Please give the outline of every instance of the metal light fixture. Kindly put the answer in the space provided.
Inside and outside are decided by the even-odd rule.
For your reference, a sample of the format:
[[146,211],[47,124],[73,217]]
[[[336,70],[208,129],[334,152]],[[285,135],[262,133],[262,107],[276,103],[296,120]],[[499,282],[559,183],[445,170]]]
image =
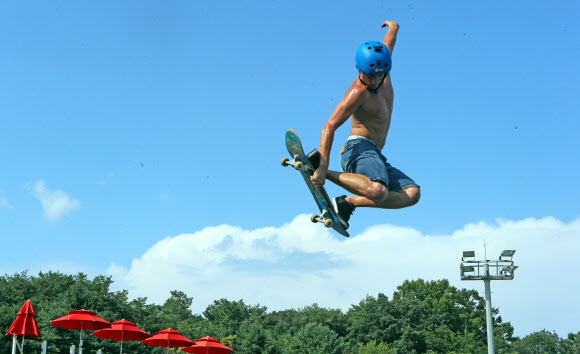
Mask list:
[[505,250],[503,251],[502,251],[500,256],[500,260],[502,260],[502,257],[507,257],[512,258],[514,254],[517,251],[513,250]]
[[[512,280],[514,276],[514,271],[518,268],[512,260],[515,250],[503,250],[498,260],[475,260],[475,251],[463,251],[462,261],[460,267],[460,272],[461,280],[483,280],[485,285],[486,316],[487,328],[488,354],[494,354],[495,352],[493,328],[490,284],[491,280]],[[465,260],[465,258],[473,258],[473,260]],[[511,258],[508,260],[503,258]],[[474,273],[472,274],[464,274],[466,273]]]
[[513,273],[518,267],[519,266],[509,265],[508,266],[504,266],[501,271],[503,273]]
[[466,258],[471,258],[475,257],[475,252],[473,251],[463,251],[463,255],[462,260],[464,260]]

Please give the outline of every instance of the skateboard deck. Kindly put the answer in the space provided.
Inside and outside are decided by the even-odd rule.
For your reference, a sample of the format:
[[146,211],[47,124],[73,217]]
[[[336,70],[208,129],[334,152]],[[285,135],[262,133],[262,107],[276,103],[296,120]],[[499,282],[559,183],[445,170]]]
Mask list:
[[343,229],[333,208],[332,203],[324,187],[315,187],[310,178],[314,173],[314,169],[312,165],[308,160],[304,151],[298,135],[292,130],[287,130],[285,137],[285,141],[287,149],[292,159],[283,158],[281,162],[282,166],[292,166],[301,173],[320,211],[320,215],[314,213],[311,217],[311,221],[315,223],[318,222],[322,223],[328,228],[332,228],[341,235],[349,237],[348,232]]

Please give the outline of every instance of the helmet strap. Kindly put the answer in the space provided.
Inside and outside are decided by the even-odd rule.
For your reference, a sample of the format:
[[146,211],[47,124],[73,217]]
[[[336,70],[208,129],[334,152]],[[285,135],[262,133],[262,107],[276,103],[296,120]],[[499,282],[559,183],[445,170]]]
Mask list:
[[388,74],[389,73],[385,74],[384,75],[376,89],[371,89],[361,78],[361,72],[359,69],[359,75],[358,77],[360,82],[372,93],[377,94],[380,88],[384,82]]

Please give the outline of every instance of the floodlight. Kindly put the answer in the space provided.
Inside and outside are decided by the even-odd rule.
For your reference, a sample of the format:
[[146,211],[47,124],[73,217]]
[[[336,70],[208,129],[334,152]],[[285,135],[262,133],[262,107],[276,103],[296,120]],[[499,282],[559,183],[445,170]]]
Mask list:
[[502,272],[507,273],[507,272],[512,273],[513,273],[514,270],[518,268],[518,266],[510,265],[506,266],[505,265],[502,269]]
[[463,251],[463,258],[470,257],[475,257],[475,252],[473,251]]
[[501,252],[500,261],[502,257],[513,257],[513,256],[516,251],[514,250],[505,250]]
[[474,272],[474,267],[472,266],[461,266],[461,271],[464,272]]

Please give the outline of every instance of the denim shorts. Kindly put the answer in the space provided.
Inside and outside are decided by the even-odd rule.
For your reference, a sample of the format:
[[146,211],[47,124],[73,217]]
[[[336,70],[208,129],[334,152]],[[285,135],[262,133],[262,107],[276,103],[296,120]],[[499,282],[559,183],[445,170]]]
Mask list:
[[396,168],[391,166],[377,145],[369,139],[362,137],[350,137],[345,144],[341,153],[341,164],[344,172],[362,174],[370,178],[372,181],[380,183],[387,187],[389,191],[396,191],[412,187],[420,188],[413,180],[401,171]]

